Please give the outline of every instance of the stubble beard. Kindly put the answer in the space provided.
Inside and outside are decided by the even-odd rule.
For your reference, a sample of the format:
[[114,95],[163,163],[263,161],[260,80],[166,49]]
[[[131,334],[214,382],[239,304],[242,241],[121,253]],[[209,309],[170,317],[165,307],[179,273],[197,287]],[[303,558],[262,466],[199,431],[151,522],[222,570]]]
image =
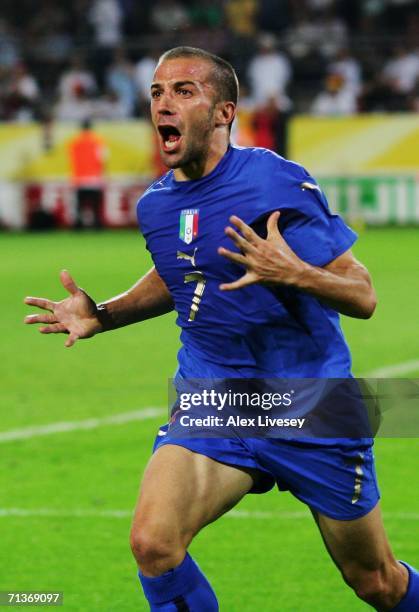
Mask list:
[[213,129],[212,122],[214,106],[209,109],[207,119],[192,127],[188,138],[189,142],[186,146],[181,158],[171,162],[170,155],[167,160],[163,159],[163,161],[170,169],[183,168],[193,165],[198,167],[205,164],[210,148],[210,139]]

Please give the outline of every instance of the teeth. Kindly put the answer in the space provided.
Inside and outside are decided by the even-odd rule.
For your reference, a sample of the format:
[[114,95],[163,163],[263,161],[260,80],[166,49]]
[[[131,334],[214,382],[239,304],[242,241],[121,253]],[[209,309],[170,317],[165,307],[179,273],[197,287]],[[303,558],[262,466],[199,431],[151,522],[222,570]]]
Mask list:
[[176,145],[178,141],[177,140],[173,141],[166,140],[165,143],[166,148],[171,149],[173,149]]

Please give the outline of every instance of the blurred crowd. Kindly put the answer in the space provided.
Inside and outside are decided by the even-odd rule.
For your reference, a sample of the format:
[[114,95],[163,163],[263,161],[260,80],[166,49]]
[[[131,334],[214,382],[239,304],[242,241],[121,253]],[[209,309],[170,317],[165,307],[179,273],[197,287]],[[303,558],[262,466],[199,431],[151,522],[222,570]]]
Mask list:
[[419,6],[416,0],[259,0],[81,0],[70,3],[63,0],[2,0],[0,19],[0,119],[4,121],[114,119],[146,116],[149,98],[149,86],[157,59],[162,51],[181,44],[202,47],[221,55],[233,63],[240,78],[242,93],[241,108],[253,109],[262,131],[264,124],[295,112],[307,112],[322,115],[348,115],[360,112],[419,111]]

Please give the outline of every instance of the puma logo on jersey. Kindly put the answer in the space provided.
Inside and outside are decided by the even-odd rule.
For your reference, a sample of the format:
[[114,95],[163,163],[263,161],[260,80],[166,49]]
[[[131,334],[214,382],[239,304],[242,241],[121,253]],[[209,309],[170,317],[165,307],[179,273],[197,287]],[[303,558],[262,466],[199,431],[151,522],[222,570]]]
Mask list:
[[193,255],[190,255],[181,251],[177,251],[177,259],[183,259],[191,262],[192,266],[196,268],[196,264],[195,257],[197,250],[197,246],[194,250]]

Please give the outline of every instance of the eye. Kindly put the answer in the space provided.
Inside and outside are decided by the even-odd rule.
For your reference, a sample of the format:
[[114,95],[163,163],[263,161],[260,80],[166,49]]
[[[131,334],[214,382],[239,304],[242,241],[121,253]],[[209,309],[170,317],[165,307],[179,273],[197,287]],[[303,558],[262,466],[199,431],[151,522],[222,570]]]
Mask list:
[[190,90],[183,88],[181,88],[177,90],[177,93],[181,95],[183,97],[187,97],[185,96],[191,95],[192,92]]
[[157,99],[159,96],[160,98],[161,92],[157,90],[153,90],[151,93],[151,98],[153,99]]

